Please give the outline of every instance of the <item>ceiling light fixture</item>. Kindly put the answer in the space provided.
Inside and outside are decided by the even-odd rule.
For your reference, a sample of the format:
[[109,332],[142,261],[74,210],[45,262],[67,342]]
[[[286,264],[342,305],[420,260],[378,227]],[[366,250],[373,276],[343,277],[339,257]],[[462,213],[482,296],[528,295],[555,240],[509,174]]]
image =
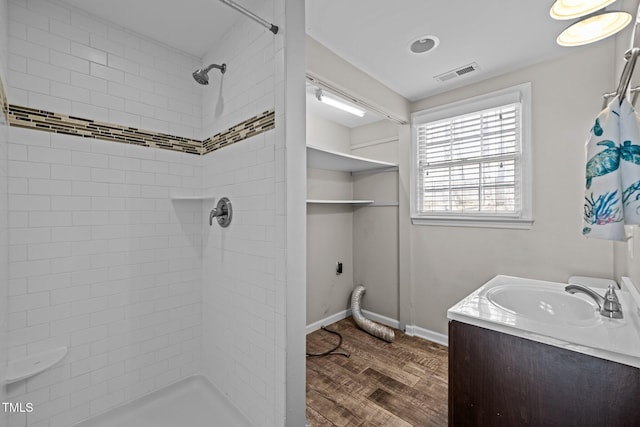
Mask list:
[[566,28],[558,37],[556,41],[559,45],[569,47],[578,46],[598,41],[610,36],[618,32],[627,26],[632,21],[632,16],[626,12],[616,11],[608,12],[604,11],[590,15]]
[[558,20],[568,20],[577,18],[591,14],[615,2],[615,0],[556,0],[550,10],[551,17]]
[[349,104],[345,101],[341,100],[336,97],[332,96],[328,96],[324,93],[322,89],[316,89],[316,98],[320,101],[326,104],[359,117],[364,117],[365,111]]

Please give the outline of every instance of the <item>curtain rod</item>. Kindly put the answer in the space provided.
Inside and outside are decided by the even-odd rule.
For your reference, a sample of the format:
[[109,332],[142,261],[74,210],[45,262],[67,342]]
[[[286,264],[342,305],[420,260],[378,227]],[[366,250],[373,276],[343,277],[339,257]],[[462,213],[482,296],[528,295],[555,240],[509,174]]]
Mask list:
[[278,33],[279,27],[270,23],[251,12],[245,8],[239,5],[231,0],[219,0],[223,3],[243,14],[265,27],[274,34],[274,35]]

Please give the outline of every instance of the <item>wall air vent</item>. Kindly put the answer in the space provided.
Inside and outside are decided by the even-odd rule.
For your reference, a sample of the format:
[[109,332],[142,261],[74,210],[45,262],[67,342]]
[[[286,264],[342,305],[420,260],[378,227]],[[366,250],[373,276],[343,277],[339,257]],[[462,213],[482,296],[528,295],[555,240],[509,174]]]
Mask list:
[[473,63],[466,65],[439,75],[433,77],[440,82],[444,82],[461,76],[477,70],[480,68],[477,63],[473,62]]

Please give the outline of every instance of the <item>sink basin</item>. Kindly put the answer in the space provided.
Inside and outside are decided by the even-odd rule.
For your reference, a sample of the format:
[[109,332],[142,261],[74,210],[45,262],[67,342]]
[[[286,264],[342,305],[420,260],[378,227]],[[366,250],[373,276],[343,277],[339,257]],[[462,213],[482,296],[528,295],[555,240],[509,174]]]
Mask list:
[[[566,283],[553,282],[510,276],[498,275],[465,297],[447,311],[447,316],[450,321],[456,321],[589,355],[640,368],[640,294],[635,285],[627,278],[622,278],[622,285],[618,296],[624,311],[624,319],[611,319],[601,316],[597,311],[597,304],[589,297],[580,293],[573,295],[565,291]],[[604,290],[595,288],[596,292],[602,294]]]
[[486,298],[493,304],[502,309],[533,320],[549,323],[564,323],[579,324],[597,321],[599,315],[596,304],[566,292],[562,288],[554,289],[549,287],[520,285],[503,285],[494,287],[486,292]]

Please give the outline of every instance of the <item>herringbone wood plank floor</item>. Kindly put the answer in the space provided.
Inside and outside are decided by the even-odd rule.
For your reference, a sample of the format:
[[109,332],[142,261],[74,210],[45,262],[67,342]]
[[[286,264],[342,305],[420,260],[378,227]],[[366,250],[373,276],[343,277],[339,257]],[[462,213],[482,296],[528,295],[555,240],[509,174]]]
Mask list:
[[[385,426],[447,426],[447,397],[448,363],[446,347],[418,338],[408,336],[397,330],[394,343],[387,343],[370,335],[358,328],[350,316],[327,327],[343,334],[343,344],[341,348],[352,354],[350,358],[337,355],[307,358],[306,373],[306,415],[309,426]],[[315,353],[326,351],[337,343],[338,337],[319,329],[307,336],[307,351]]]

